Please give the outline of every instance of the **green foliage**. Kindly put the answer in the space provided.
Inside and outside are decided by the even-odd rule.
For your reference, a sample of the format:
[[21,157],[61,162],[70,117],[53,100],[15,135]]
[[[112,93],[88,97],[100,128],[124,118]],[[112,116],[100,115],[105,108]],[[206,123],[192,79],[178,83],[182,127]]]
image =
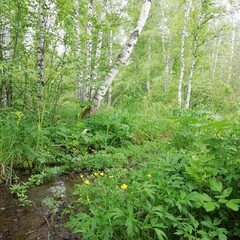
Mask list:
[[[226,239],[239,236],[238,223],[240,200],[238,195],[239,177],[238,165],[239,147],[239,116],[229,119],[222,119],[218,116],[207,112],[181,111],[175,111],[173,117],[167,117],[176,123],[170,138],[165,141],[145,142],[140,146],[129,146],[126,150],[121,149],[107,148],[102,159],[116,159],[116,153],[121,153],[120,160],[110,165],[104,162],[101,168],[89,161],[89,167],[99,169],[83,179],[83,185],[76,186],[75,194],[78,199],[75,205],[76,209],[67,225],[72,228],[75,233],[83,233],[83,239],[201,239]],[[179,156],[178,151],[181,150],[185,157]],[[186,143],[186,137],[191,140]],[[104,173],[98,171],[104,169]],[[218,138],[222,140],[219,144]],[[230,213],[232,218],[228,219]],[[86,160],[85,167],[88,166]]]
[[33,175],[29,177],[27,182],[13,184],[10,188],[12,194],[16,195],[16,198],[17,196],[19,206],[23,206],[24,207],[30,205],[31,205],[32,202],[29,199],[27,195],[28,190],[30,187],[37,186],[43,183],[43,178],[44,180],[45,174],[43,173],[41,174]]

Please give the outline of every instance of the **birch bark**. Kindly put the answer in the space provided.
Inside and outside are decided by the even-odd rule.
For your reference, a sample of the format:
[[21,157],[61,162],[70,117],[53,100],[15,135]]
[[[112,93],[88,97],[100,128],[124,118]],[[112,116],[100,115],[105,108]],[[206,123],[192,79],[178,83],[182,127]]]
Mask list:
[[[98,34],[97,46],[95,58],[95,63],[92,76],[93,85],[91,100],[92,98],[94,93],[96,82],[98,76],[97,72],[98,74],[99,63],[101,55],[102,46],[103,36],[103,31],[102,26]],[[102,9],[101,16],[100,21],[101,19],[101,24],[104,24],[106,14],[106,10],[107,0],[103,0],[102,5]]]
[[[110,30],[109,37],[109,66],[112,67],[113,63],[113,59],[112,61],[113,55],[113,32],[114,31]],[[109,86],[108,93],[108,107],[109,109],[112,105],[112,88],[113,87]]]
[[220,46],[222,41],[222,37],[221,34],[218,40],[216,53],[213,60],[214,60],[214,62],[212,70],[212,80],[214,77],[216,72],[217,66],[219,56]]
[[184,23],[182,33],[181,46],[181,50],[180,57],[181,63],[180,76],[178,86],[178,104],[180,108],[182,105],[182,90],[183,80],[185,68],[185,40],[187,33],[186,29],[187,27],[188,20],[191,7],[192,1],[193,0],[187,0],[186,5],[184,17]]
[[[9,22],[9,20],[4,18],[3,20],[2,35],[2,56],[5,66],[10,59],[10,45],[11,41],[10,32],[11,26]],[[3,71],[3,75],[4,73],[1,89],[1,95],[2,107],[6,107],[10,101],[10,99],[9,99],[11,94],[10,93],[11,86],[9,86],[8,79],[6,79],[6,74],[4,70]]]
[[92,83],[91,79],[92,73],[92,51],[93,47],[92,34],[92,26],[93,8],[93,0],[90,0],[88,6],[88,14],[87,33],[87,38],[88,36],[87,45],[87,51],[86,68],[87,66],[86,75],[86,94],[89,101],[91,98]]
[[165,75],[165,79],[164,88],[165,92],[167,92],[169,83],[171,81],[171,77],[169,76],[170,74],[169,75],[170,65],[170,61],[171,49],[172,39],[170,35],[168,42],[168,50],[166,55],[165,70],[164,69]]
[[44,87],[45,83],[44,74],[44,44],[45,40],[44,31],[45,24],[44,13],[44,8],[45,0],[41,0],[39,4],[39,28],[40,30],[38,43],[37,52],[38,52],[37,59],[37,69],[39,77],[39,98],[42,102],[44,95]]
[[[2,34],[2,58],[5,65],[7,65],[7,63],[10,59],[10,47],[11,39],[10,32],[11,26],[9,20],[3,17],[3,21]],[[1,89],[1,95],[2,107],[6,107],[8,105],[9,99],[9,95],[8,90],[9,90],[7,73],[3,69],[2,72],[4,76],[3,77]]]
[[[166,57],[165,42],[165,36],[164,29],[165,31],[164,26],[165,28],[164,23],[163,21],[162,26],[161,36],[162,40],[162,51],[164,63],[166,63]],[[164,19],[164,12],[162,12],[162,19]],[[165,74],[165,69],[164,72]],[[163,81],[165,82],[165,80]],[[165,85],[165,83],[163,84]],[[164,77],[165,79],[165,76]]]
[[236,17],[234,12],[232,15],[232,32],[231,47],[231,51],[230,60],[228,72],[228,76],[227,83],[229,84],[231,82],[232,76],[232,69],[233,61],[235,46],[236,30]]
[[185,107],[187,109],[191,108],[190,107],[190,103],[192,88],[192,83],[193,75],[195,70],[197,59],[198,42],[199,38],[199,34],[204,16],[203,12],[201,12],[199,17],[198,19],[198,23],[195,36],[194,35],[193,52],[192,57],[192,61],[189,78],[188,81],[188,87],[186,100]]
[[118,55],[117,60],[113,67],[111,68],[110,72],[106,77],[102,85],[100,86],[93,99],[92,104],[90,111],[90,115],[92,115],[97,111],[101,104],[109,87],[110,86],[117,75],[120,69],[120,67],[126,64],[134,48],[145,25],[148,18],[152,2],[151,0],[144,0],[143,3],[139,19],[138,20],[137,24],[134,29],[122,52]]
[[147,53],[148,57],[147,70],[147,88],[148,98],[150,101],[150,95],[151,95],[150,93],[151,89],[150,76],[151,72],[150,69],[151,63],[150,65],[151,61],[151,38],[148,38],[148,49]]
[[78,71],[77,77],[78,93],[78,97],[80,101],[82,101],[84,100],[83,87],[83,73],[82,64],[81,47],[81,32],[79,18],[79,0],[74,0],[75,10],[75,23],[76,41],[76,52]]

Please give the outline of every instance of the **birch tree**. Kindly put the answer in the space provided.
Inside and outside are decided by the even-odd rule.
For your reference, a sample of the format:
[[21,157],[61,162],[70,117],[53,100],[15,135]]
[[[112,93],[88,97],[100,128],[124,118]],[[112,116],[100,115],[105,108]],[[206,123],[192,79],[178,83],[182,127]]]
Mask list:
[[151,70],[151,66],[150,68],[151,64],[151,39],[149,36],[148,40],[147,45],[148,43],[147,52],[147,56],[148,60],[147,67],[147,90],[149,101],[150,99],[151,92],[150,94],[151,88],[150,78]]
[[231,82],[232,74],[232,69],[234,54],[235,46],[236,30],[236,18],[235,13],[232,13],[231,19],[232,25],[232,31],[231,46],[230,59],[228,72],[228,76],[227,83],[230,83]]
[[37,51],[38,52],[37,59],[37,69],[39,77],[39,99],[42,100],[43,100],[44,92],[45,79],[44,78],[44,51],[45,33],[44,35],[45,21],[44,14],[45,0],[41,0],[39,4],[39,35]]
[[186,100],[185,104],[185,108],[188,109],[190,108],[190,102],[192,90],[192,84],[193,76],[195,71],[197,60],[197,54],[199,46],[199,39],[200,31],[204,24],[206,24],[209,19],[205,19],[205,22],[204,20],[206,8],[207,1],[206,0],[202,0],[201,4],[201,8],[200,13],[198,17],[197,26],[195,33],[193,35],[193,47],[192,56],[192,60],[189,77],[188,81],[187,92]]
[[[113,56],[113,33],[112,29],[110,29],[109,36],[109,66],[112,67],[113,63],[113,58],[112,60]],[[109,86],[108,93],[108,107],[110,108],[112,105],[112,88],[113,87]]]
[[187,33],[187,25],[190,11],[192,2],[192,0],[187,0],[186,2],[184,18],[184,22],[182,31],[181,44],[181,50],[180,57],[181,65],[180,72],[180,76],[178,84],[178,104],[180,108],[182,104],[182,88],[184,75],[185,67],[185,40]]
[[220,48],[222,41],[222,34],[221,34],[218,39],[216,48],[216,52],[213,56],[213,64],[211,70],[211,76],[213,80],[214,77],[216,72],[218,60],[219,60],[219,54]]
[[93,22],[92,24],[93,12],[93,0],[90,0],[88,4],[88,16],[87,31],[87,35],[88,41],[87,39],[87,44],[86,49],[87,47],[87,52],[86,57],[87,55],[86,64],[86,95],[88,100],[92,99],[91,98],[92,86],[92,80],[91,82],[92,76],[92,53],[93,47],[92,32],[92,28]]
[[84,99],[83,86],[83,74],[82,63],[81,38],[81,34],[80,21],[79,16],[80,18],[79,11],[79,0],[74,0],[75,16],[75,24],[76,42],[76,54],[78,70],[77,75],[78,94],[78,97],[80,101],[83,101]]
[[10,45],[11,41],[10,32],[11,27],[10,23],[8,19],[3,17],[3,23],[1,31],[2,31],[2,57],[4,65],[4,67],[2,71],[3,77],[1,89],[1,96],[2,106],[5,107],[9,105],[11,96],[11,83],[9,83],[9,79],[7,79],[7,72],[6,74],[8,62],[10,59]]
[[90,111],[90,115],[92,115],[97,111],[101,104],[104,98],[109,87],[119,72],[120,69],[124,64],[125,66],[133,50],[146,23],[148,18],[152,2],[151,0],[144,0],[143,3],[141,11],[140,16],[136,25],[122,52],[118,55],[116,62],[112,68],[111,68],[104,81],[100,86],[93,99],[92,104]]
[[[101,22],[101,29],[99,31],[98,35],[97,46],[95,58],[95,63],[92,76],[93,85],[92,90],[92,94],[94,93],[96,82],[98,75],[98,71],[100,58],[101,54],[103,38],[103,25],[105,21],[106,12],[107,4],[108,1],[107,0],[103,0],[102,3],[102,8],[100,20]],[[92,96],[91,97],[92,99]]]

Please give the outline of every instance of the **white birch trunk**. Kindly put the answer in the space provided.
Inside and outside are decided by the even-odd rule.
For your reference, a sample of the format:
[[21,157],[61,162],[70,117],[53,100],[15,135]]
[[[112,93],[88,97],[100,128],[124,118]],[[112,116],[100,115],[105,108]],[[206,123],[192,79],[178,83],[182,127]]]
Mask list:
[[83,82],[82,84],[83,78],[82,60],[82,58],[81,53],[82,55],[81,48],[81,32],[79,18],[79,0],[74,0],[75,12],[75,24],[76,42],[76,52],[78,71],[77,77],[78,93],[78,97],[80,101],[82,101],[84,100],[83,89]]
[[4,25],[2,31],[2,53],[3,59],[4,61],[8,61],[10,58],[10,42],[11,44],[10,29],[11,27],[9,22],[7,20],[5,25],[4,23]]
[[87,45],[87,51],[86,68],[87,66],[86,73],[86,94],[89,101],[91,99],[92,77],[92,51],[93,47],[92,34],[92,26],[93,8],[93,0],[90,0],[88,6],[88,14],[87,33],[87,38],[88,36]]
[[[165,73],[166,67],[166,56],[165,41],[165,36],[164,29],[165,31],[164,26],[163,24],[162,26],[161,36],[162,40],[162,52],[163,56],[164,68],[164,90],[166,93],[166,86],[165,88],[166,81],[165,77],[166,77],[165,75],[166,71]],[[162,19],[164,19],[164,13],[162,10]]]
[[214,77],[216,72],[217,66],[219,55],[220,47],[222,40],[222,36],[220,36],[218,40],[217,49],[216,48],[216,53],[213,60],[214,60],[212,71],[212,80]]
[[169,73],[170,63],[171,47],[172,40],[171,36],[170,36],[168,44],[168,50],[166,55],[165,70],[164,69],[165,75],[165,79],[164,88],[165,92],[167,92],[169,81],[170,83]]
[[[113,60],[112,62],[113,54],[113,32],[114,31],[110,30],[109,37],[110,41],[109,39],[109,66],[112,67],[113,65]],[[112,88],[113,87],[109,86],[108,93],[108,107],[109,109],[112,105]]]
[[186,98],[185,108],[188,109],[190,108],[190,103],[192,88],[192,84],[193,76],[195,69],[197,60],[197,56],[198,44],[199,34],[202,22],[204,15],[203,13],[200,13],[200,15],[198,19],[198,24],[196,32],[196,35],[194,37],[194,43],[193,48],[192,61],[188,83],[187,97]]
[[[5,63],[9,61],[10,59],[10,45],[11,41],[10,32],[11,26],[8,20],[9,19],[3,19],[3,27],[1,33],[2,31],[2,54],[3,60]],[[2,106],[5,107],[8,105],[8,86],[7,81],[8,80],[4,79],[2,83],[1,90],[1,95]],[[3,77],[5,78],[7,77]],[[3,73],[4,75],[4,72]]]
[[228,72],[228,76],[227,83],[229,84],[231,82],[232,76],[232,69],[233,61],[235,46],[236,30],[236,18],[235,13],[233,13],[232,18],[232,32],[231,47],[231,51],[230,60]]
[[38,52],[37,59],[37,69],[39,77],[39,88],[40,86],[39,93],[39,99],[42,100],[43,100],[44,90],[45,81],[44,76],[44,44],[45,40],[44,31],[45,23],[43,5],[44,7],[45,2],[46,1],[42,0],[39,5],[39,27],[40,31],[38,43],[37,52]]
[[121,54],[118,55],[116,64],[111,68],[110,73],[106,76],[105,80],[101,86],[99,88],[94,97],[92,102],[92,106],[90,110],[90,115],[93,115],[97,110],[100,106],[102,102],[109,87],[110,86],[117,75],[119,71],[121,66],[126,64],[134,48],[145,25],[148,18],[152,2],[151,0],[144,0],[143,3],[139,19],[136,26],[133,31],[129,39],[126,44],[124,49]]
[[152,39],[148,38],[148,50],[147,54],[148,56],[147,71],[147,90],[149,101],[150,99],[150,98],[151,92],[150,94],[151,88],[150,78],[151,70],[150,72],[151,63],[150,65],[151,61],[151,40]]
[[[103,29],[100,29],[99,34],[98,32],[98,37],[96,53],[95,58],[95,63],[92,76],[93,86],[91,93],[92,91],[91,101],[94,93],[96,82],[98,76],[97,72],[98,73],[99,64],[100,60],[102,47],[103,35]],[[107,0],[103,0],[102,5],[102,9],[101,16],[100,20],[102,25],[105,21],[106,11]]]
[[186,29],[187,27],[188,20],[191,7],[192,1],[193,0],[187,0],[185,8],[184,21],[183,29],[182,31],[181,48],[180,58],[181,62],[180,76],[178,84],[178,104],[180,108],[182,105],[182,90],[183,80],[185,68],[185,40],[187,33]]

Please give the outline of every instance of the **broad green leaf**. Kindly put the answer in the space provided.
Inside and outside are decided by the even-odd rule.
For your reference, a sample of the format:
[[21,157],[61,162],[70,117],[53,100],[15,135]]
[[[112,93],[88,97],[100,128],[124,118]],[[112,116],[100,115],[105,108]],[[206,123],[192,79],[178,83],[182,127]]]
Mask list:
[[219,199],[218,202],[226,204],[227,202],[228,204],[228,200],[224,199]]
[[222,189],[223,185],[222,187],[222,182],[218,181],[215,179],[210,179],[209,182],[211,190],[218,192],[222,192]]
[[211,211],[215,210],[216,206],[217,205],[213,202],[205,202],[203,205],[203,206],[207,212],[211,212]]
[[229,197],[233,190],[234,189],[230,187],[226,189],[225,189],[221,195],[217,196],[214,197],[219,198],[223,199]]
[[235,203],[234,199],[230,200],[226,205],[227,207],[235,211],[238,211],[239,209],[239,205]]

